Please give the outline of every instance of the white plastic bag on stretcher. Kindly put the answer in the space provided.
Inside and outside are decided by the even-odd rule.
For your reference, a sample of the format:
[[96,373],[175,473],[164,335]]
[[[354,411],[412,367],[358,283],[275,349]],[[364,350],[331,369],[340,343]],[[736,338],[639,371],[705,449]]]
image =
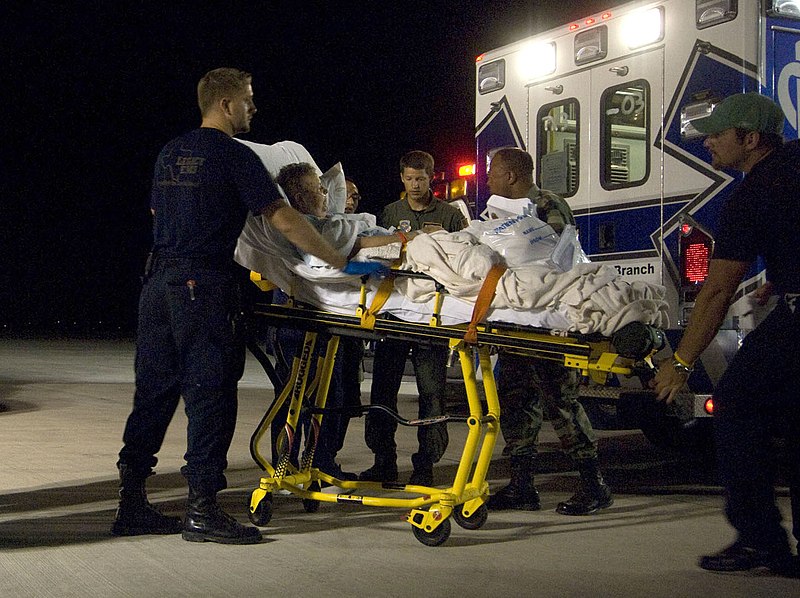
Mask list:
[[472,221],[466,231],[472,235],[480,242],[492,248],[503,257],[508,267],[512,269],[537,264],[551,266],[563,272],[570,270],[576,263],[584,263],[589,261],[582,250],[574,226],[568,225],[559,237],[550,225],[531,215],[518,215],[485,221]]

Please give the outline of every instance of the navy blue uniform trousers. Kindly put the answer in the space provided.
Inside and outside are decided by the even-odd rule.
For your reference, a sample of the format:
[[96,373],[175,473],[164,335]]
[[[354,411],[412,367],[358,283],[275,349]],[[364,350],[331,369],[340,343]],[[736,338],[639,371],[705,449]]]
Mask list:
[[232,268],[210,268],[199,266],[190,259],[157,260],[146,278],[140,298],[135,365],[136,385],[132,411],[127,421],[118,463],[143,476],[149,475],[154,467],[169,424],[182,396],[188,421],[186,463],[181,471],[191,487],[200,493],[213,493],[226,488],[227,453],[232,440],[237,414],[237,384],[243,373],[245,360],[245,344],[236,330],[236,316],[238,312],[238,284]]
[[796,386],[800,378],[800,310],[793,314],[786,302],[781,302],[757,328],[746,336],[741,347],[729,365],[714,394],[715,407],[714,426],[720,476],[726,491],[726,516],[739,535],[739,540],[750,546],[768,548],[787,543],[787,536],[781,524],[781,515],[775,503],[774,480],[776,472],[775,433],[785,438],[793,520],[793,535],[800,541],[800,395]]

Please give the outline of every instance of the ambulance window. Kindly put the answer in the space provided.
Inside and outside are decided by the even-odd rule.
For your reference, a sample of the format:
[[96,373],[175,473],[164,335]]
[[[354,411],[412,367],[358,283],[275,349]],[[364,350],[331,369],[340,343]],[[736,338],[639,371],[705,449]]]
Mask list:
[[637,80],[606,89],[601,98],[601,140],[600,163],[601,185],[608,190],[644,184],[649,176],[650,164],[649,142],[650,136],[650,86],[645,80]]
[[537,156],[535,172],[537,185],[566,197],[574,195],[577,191],[579,178],[579,103],[574,97],[559,102],[542,106],[537,113]]

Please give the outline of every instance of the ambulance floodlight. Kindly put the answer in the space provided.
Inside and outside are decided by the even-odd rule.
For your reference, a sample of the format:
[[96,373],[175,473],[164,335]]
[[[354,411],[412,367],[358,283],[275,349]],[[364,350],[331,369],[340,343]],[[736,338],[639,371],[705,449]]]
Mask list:
[[574,39],[574,60],[576,65],[580,65],[605,58],[608,51],[608,41],[607,27],[603,25],[577,34]]
[[521,74],[524,80],[528,81],[540,78],[553,73],[556,69],[556,46],[554,42],[544,43],[532,43],[524,48],[521,55],[520,66]]
[[696,0],[696,25],[697,29],[702,29],[735,19],[738,11],[738,0]]
[[628,48],[634,49],[660,41],[664,35],[664,26],[663,10],[660,6],[656,8],[633,12],[626,16],[622,24],[622,38],[625,42]]

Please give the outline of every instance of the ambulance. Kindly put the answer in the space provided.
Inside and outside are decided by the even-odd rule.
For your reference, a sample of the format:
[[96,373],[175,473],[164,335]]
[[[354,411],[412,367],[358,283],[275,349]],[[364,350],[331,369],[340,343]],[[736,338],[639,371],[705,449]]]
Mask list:
[[[583,249],[592,261],[609,264],[627,281],[641,280],[666,286],[672,324],[666,335],[674,345],[690,314],[696,296],[706,276],[721,207],[743,174],[714,170],[693,121],[709,114],[721,99],[738,92],[757,91],[776,100],[785,111],[784,137],[798,138],[800,86],[800,0],[636,0],[479,55],[476,61],[476,173],[465,182],[474,189],[474,213],[484,213],[488,197],[487,172],[494,150],[503,147],[519,147],[533,155],[535,183],[562,195],[573,208]],[[612,398],[616,418],[634,422],[658,444],[679,444],[694,436],[693,427],[713,410],[712,390],[744,335],[766,314],[746,295],[765,282],[763,265],[755,265],[741,286],[722,331],[703,355],[686,391],[670,409],[626,388],[626,380]]]

